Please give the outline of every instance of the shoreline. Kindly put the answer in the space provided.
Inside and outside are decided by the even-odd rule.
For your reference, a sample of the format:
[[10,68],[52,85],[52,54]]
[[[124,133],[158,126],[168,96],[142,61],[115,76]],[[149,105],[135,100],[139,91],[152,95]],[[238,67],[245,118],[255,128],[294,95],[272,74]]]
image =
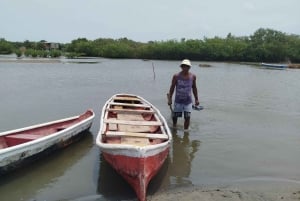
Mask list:
[[99,63],[99,61],[94,61],[86,59],[64,59],[66,58],[61,59],[53,58],[54,59],[48,58],[44,58],[30,59],[24,58],[26,59],[0,59],[0,63],[46,63],[50,64],[63,63],[83,63],[92,64]]
[[36,60],[32,59],[24,60],[16,60],[8,59],[4,60],[0,59],[0,63],[62,63],[61,61],[57,59],[55,60]]
[[[0,57],[0,63],[100,63],[97,61],[92,61],[88,59],[96,59],[94,58],[88,58],[84,57],[86,58],[69,59],[63,58],[64,59],[54,58],[10,58],[12,59],[5,58],[1,59]],[[300,65],[299,63],[296,63],[292,64],[288,64],[288,67],[286,68],[295,69],[300,69]],[[238,62],[236,63],[247,65],[260,66],[260,63],[250,62]],[[211,67],[211,64],[203,63],[201,63],[197,66],[202,67]],[[82,60],[80,61],[75,61],[77,60]],[[88,60],[86,61],[81,61],[83,60]]]
[[61,63],[63,62],[59,59],[0,59],[0,63]]
[[175,188],[167,191],[161,191],[154,195],[148,196],[148,201],[183,201],[181,200],[190,201],[199,201],[197,200],[206,201],[252,201],[256,200],[263,201],[300,201],[300,184],[298,183],[274,182],[256,181],[254,182],[239,182],[235,184],[225,185],[198,186],[188,186]]

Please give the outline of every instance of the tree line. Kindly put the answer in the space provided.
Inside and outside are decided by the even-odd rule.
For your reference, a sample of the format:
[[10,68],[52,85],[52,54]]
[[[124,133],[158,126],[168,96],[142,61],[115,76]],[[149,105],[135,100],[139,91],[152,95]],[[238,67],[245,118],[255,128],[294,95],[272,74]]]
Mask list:
[[115,39],[105,38],[101,38],[94,40],[89,40],[85,38],[80,38],[73,40],[69,43],[63,44],[59,44],[59,49],[51,50],[45,50],[44,43],[46,41],[32,42],[27,40],[23,42],[10,42],[0,38],[0,54],[9,54],[14,53],[18,56],[24,55],[34,57],[54,57],[65,56],[69,58],[84,57],[126,58],[141,59],[180,60],[184,58],[188,58],[192,60],[207,61],[232,61],[255,62],[289,62],[300,63],[300,35],[288,34],[271,29],[260,28],[249,36],[237,37],[229,33],[226,38],[219,37],[199,39],[188,39],[160,41],[150,41],[146,43],[138,42],[125,38]]

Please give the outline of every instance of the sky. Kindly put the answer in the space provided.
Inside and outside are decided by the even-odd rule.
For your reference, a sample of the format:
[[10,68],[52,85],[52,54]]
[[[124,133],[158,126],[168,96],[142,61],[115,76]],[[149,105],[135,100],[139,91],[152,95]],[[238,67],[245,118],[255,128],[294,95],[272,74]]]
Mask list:
[[0,37],[8,41],[17,42],[22,42],[26,40],[37,42],[43,40],[50,42],[68,43],[79,38],[85,38],[89,40],[94,40],[100,38],[110,38],[114,39],[125,38],[139,42],[160,41],[188,39],[200,39],[218,37],[224,38],[230,33],[235,36],[249,36],[254,34],[254,32],[260,28],[268,28],[288,34],[293,34],[300,35],[300,0],[25,0],[0,0],[0,17],[1,21],[0,32]]

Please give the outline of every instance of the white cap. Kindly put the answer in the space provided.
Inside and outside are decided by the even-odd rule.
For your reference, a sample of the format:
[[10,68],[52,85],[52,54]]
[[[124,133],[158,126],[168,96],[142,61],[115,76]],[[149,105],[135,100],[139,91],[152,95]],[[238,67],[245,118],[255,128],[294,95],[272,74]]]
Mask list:
[[181,63],[180,67],[182,65],[186,65],[191,67],[192,66],[190,60],[186,59],[184,59]]

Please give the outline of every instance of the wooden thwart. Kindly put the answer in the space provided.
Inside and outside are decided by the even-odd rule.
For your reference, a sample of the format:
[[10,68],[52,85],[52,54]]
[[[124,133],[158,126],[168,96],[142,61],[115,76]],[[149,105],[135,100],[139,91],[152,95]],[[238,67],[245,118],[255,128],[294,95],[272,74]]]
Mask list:
[[159,126],[148,126],[134,125],[118,124],[118,131],[127,132],[145,133],[153,133],[157,130]]
[[143,138],[160,139],[168,139],[168,135],[164,134],[160,134],[146,133],[142,133],[126,132],[121,132],[115,131],[117,132],[107,131],[106,134],[106,136],[110,137],[111,135],[111,137],[118,136],[123,136],[136,137]]
[[121,96],[117,97],[119,96],[115,97],[112,99],[117,100],[125,100],[136,101],[140,101],[140,99],[136,97],[132,97],[126,96],[128,97]]
[[105,124],[106,123],[121,124],[131,125],[148,126],[161,126],[162,124],[161,122],[155,121],[135,121],[121,120],[111,119],[113,118],[109,119],[105,119],[103,120]]
[[115,105],[124,106],[139,107],[146,108],[150,108],[151,106],[143,104],[134,104],[126,103],[122,103],[112,102],[114,103],[109,103],[109,105]]
[[6,139],[10,138],[17,139],[24,139],[33,140],[37,139],[41,137],[43,137],[43,136],[35,134],[29,134],[21,133],[23,134],[19,134],[9,135],[5,136]]
[[148,113],[152,114],[156,112],[152,110],[142,110],[126,109],[114,109],[110,108],[106,110],[109,111],[110,111],[118,113]]

